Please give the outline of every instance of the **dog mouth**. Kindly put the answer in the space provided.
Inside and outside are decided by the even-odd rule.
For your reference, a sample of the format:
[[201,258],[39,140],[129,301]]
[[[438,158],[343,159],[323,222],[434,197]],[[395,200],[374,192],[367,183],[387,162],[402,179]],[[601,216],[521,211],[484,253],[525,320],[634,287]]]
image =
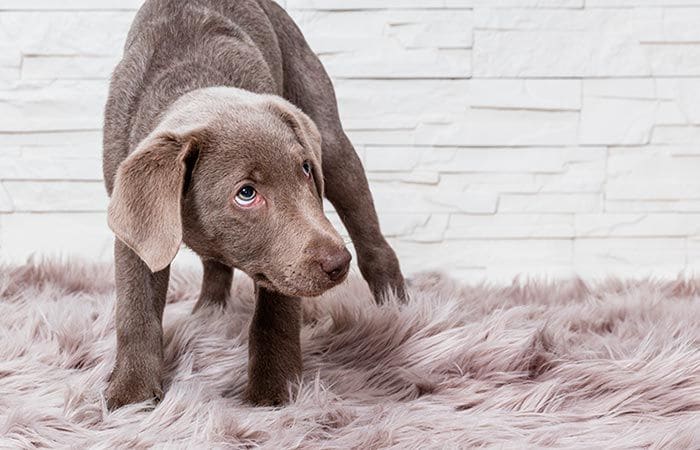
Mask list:
[[318,297],[330,289],[342,283],[347,278],[347,273],[343,274],[339,279],[325,283],[320,283],[317,285],[309,280],[310,283],[302,283],[298,284],[294,283],[274,283],[269,277],[262,273],[256,273],[252,275],[253,281],[258,285],[267,289],[275,291],[287,296],[294,297]]
[[267,276],[266,276],[262,273],[255,273],[252,278],[255,282],[259,284],[262,284],[268,287],[273,287],[273,285]]

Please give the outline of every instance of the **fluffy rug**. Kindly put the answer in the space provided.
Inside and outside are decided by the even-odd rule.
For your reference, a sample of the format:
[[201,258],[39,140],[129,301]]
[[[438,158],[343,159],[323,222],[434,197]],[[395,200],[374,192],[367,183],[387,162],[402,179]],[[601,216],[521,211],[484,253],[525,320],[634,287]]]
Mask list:
[[253,309],[252,286],[248,278],[236,277],[232,302],[227,309],[190,313],[199,290],[199,274],[195,271],[174,271],[165,316],[167,372],[165,398],[159,405],[137,404],[107,413],[103,393],[114,358],[115,342],[113,325],[114,289],[110,267],[75,263],[40,263],[0,268],[0,447],[111,448],[115,447],[264,448],[450,448],[480,446],[506,448],[539,447],[574,448],[700,448],[700,280],[623,282],[611,281],[593,286],[579,280],[553,283],[519,282],[507,288],[462,285],[439,274],[419,274],[411,280],[409,305],[374,306],[364,283],[355,277],[321,298],[306,300],[303,334],[304,377],[295,400],[284,408],[253,408],[241,401],[246,380],[247,326]]

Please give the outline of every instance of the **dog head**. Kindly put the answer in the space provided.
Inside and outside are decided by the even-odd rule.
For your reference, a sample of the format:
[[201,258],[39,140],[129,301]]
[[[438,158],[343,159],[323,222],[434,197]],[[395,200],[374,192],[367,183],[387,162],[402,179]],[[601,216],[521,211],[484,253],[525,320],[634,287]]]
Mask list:
[[292,296],[315,296],[343,281],[348,271],[350,256],[341,238],[323,213],[323,178],[321,162],[321,137],[315,125],[302,111],[279,97],[254,94],[232,88],[209,88],[192,92],[182,97],[167,110],[159,124],[119,166],[109,207],[109,224],[119,239],[136,252],[153,272],[161,270],[170,265],[183,241],[202,257],[214,259],[242,270],[264,287]]

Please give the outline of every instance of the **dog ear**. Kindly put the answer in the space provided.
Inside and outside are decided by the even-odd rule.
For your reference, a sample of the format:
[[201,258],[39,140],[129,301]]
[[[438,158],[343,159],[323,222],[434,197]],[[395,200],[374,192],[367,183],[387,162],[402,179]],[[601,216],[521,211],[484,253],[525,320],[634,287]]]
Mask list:
[[322,168],[322,137],[315,123],[301,110],[288,102],[276,101],[272,101],[270,105],[271,109],[292,129],[301,145],[311,151],[315,159],[312,163],[314,180],[319,196],[323,199],[324,189],[324,184]]
[[181,199],[187,178],[198,157],[198,141],[193,133],[183,137],[167,132],[148,137],[119,165],[115,179],[115,183],[108,210],[108,222],[115,235],[128,246],[145,262],[152,272],[157,272],[167,267],[177,254],[182,241]]

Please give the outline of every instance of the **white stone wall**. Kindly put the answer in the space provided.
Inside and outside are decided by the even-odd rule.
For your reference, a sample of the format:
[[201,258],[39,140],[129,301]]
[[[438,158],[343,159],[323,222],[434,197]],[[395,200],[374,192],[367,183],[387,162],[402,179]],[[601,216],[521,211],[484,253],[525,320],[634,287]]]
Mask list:
[[[285,4],[334,78],[344,125],[366,165],[385,234],[390,237],[407,272],[441,267],[468,279],[506,280],[517,274],[602,276],[607,274],[672,276],[700,265],[700,0],[286,0]],[[105,223],[106,198],[101,180],[101,123],[109,73],[118,59],[124,38],[140,0],[0,0],[0,253],[4,260],[24,260],[30,255],[81,255],[108,260],[111,254],[111,236]]]

